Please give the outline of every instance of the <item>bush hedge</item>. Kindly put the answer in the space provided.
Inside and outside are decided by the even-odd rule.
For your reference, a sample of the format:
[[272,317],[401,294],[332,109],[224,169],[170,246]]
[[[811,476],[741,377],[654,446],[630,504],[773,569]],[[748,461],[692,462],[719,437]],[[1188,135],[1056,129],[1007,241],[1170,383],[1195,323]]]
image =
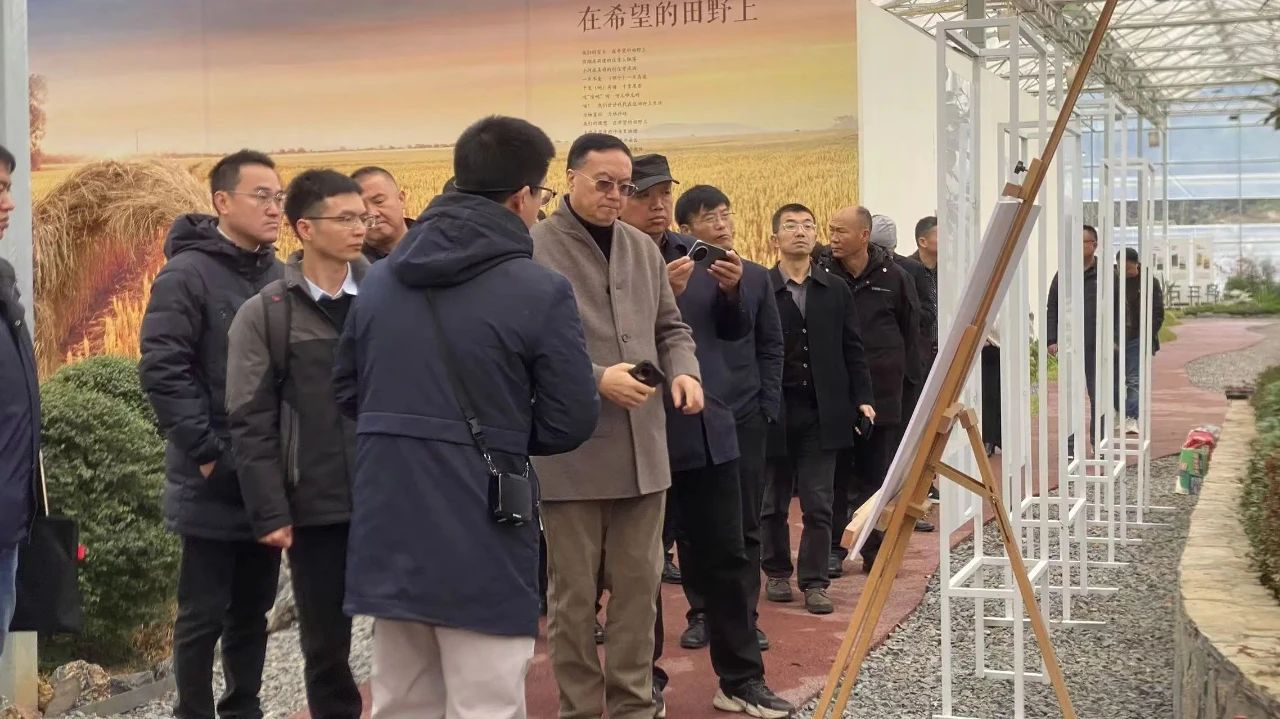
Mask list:
[[1258,436],[1254,443],[1247,473],[1242,486],[1241,505],[1242,524],[1251,544],[1250,555],[1262,583],[1280,600],[1280,365],[1263,373],[1259,379],[1253,401],[1257,419]]
[[87,555],[80,574],[86,621],[85,632],[77,638],[58,640],[59,647],[69,643],[78,657],[99,663],[116,664],[132,661],[132,638],[140,627],[161,617],[174,595],[179,553],[176,539],[162,528],[161,495],[164,483],[164,447],[139,386],[136,363],[120,358],[96,358],[61,369],[41,386],[43,415],[43,448],[50,503],[54,512],[76,518]]

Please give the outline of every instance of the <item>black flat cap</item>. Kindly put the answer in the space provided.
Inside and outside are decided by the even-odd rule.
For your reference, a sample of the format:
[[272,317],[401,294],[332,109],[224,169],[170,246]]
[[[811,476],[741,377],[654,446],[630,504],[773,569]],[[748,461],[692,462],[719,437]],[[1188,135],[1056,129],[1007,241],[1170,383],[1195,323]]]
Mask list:
[[647,154],[633,157],[632,183],[636,185],[637,191],[642,192],[660,183],[667,182],[679,183],[672,178],[667,158],[659,154]]

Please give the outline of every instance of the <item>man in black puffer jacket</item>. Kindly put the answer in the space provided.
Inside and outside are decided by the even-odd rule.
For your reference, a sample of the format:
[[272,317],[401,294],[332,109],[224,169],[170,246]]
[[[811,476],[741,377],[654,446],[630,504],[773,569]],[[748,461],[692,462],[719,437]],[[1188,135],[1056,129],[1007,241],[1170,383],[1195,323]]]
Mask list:
[[215,646],[220,638],[228,690],[216,705],[221,717],[262,718],[259,695],[267,639],[266,616],[275,598],[281,551],[255,542],[243,501],[230,444],[225,407],[228,330],[241,304],[284,273],[272,247],[279,231],[284,193],[270,157],[245,150],[220,160],[209,175],[217,217],[190,214],[176,219],[164,246],[167,262],[154,281],[141,332],[141,381],[167,438],[165,508],[166,527],[183,538],[174,644],[174,671],[179,696],[174,711],[176,719],[214,719],[212,672]]

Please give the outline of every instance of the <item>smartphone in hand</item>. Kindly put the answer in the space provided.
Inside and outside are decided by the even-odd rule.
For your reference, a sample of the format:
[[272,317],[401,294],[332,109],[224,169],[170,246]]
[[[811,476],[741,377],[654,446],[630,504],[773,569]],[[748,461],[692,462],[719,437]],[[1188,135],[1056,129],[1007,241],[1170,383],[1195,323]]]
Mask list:
[[719,247],[697,240],[690,249],[687,256],[694,260],[695,266],[705,270],[710,268],[715,261],[727,259],[727,251]]
[[655,388],[663,384],[667,381],[663,372],[649,360],[643,360],[632,368],[629,373],[634,379],[647,386]]

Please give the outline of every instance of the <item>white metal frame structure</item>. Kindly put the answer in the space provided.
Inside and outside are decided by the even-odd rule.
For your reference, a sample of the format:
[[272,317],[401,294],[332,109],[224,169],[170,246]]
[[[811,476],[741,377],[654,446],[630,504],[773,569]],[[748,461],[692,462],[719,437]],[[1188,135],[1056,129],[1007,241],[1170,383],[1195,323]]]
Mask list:
[[[978,229],[979,189],[993,179],[983,177],[978,161],[982,145],[981,74],[989,62],[1004,60],[1019,68],[1023,57],[1032,59],[1040,82],[1046,82],[1051,71],[1048,47],[1029,25],[1015,17],[993,20],[960,21],[940,26],[937,39],[939,228],[940,235],[939,310],[940,332],[945,332],[959,299],[961,285],[971,271],[981,239]],[[974,671],[979,678],[1010,680],[1013,685],[1015,717],[1025,715],[1025,681],[1047,681],[1042,665],[1029,670],[1023,603],[1010,574],[1008,556],[988,553],[983,538],[984,515],[981,501],[951,483],[943,482],[939,537],[942,632],[942,708],[936,719],[955,719],[952,603],[957,599],[974,602]],[[1012,429],[1005,435],[1002,466],[1004,499],[1009,507],[1022,507],[1024,495],[1035,494],[1035,476],[1030,441],[1021,431],[1030,424],[1027,300],[1028,270],[1026,260],[1016,271],[1010,293],[999,322],[1007,360],[1002,362],[1002,420]],[[1036,153],[1020,122],[1021,82],[1009,82],[1009,121],[1000,126],[998,142],[1002,182],[1016,179],[1012,158],[1028,159]],[[1006,627],[1012,635],[1012,661],[1009,667],[987,667],[989,630]],[[950,533],[968,523],[973,531],[973,554],[959,570],[951,572]],[[955,108],[957,86],[965,82],[949,69],[949,55],[954,44],[968,57],[970,98],[964,108]],[[1025,556],[1029,577],[1043,599],[1049,592],[1049,562],[1034,554]],[[1012,38],[1005,48],[991,49],[970,42],[969,34],[994,28]],[[1036,126],[1041,137],[1048,137],[1049,121],[1047,95],[1041,99]],[[967,449],[952,445],[948,451],[948,462],[973,464]],[[964,401],[978,407],[975,382],[968,382]],[[999,617],[986,616],[987,601],[998,601],[1004,610]],[[1022,511],[1010,512],[1016,532],[1022,533]],[[955,162],[951,151],[969,156],[968,164]]]

